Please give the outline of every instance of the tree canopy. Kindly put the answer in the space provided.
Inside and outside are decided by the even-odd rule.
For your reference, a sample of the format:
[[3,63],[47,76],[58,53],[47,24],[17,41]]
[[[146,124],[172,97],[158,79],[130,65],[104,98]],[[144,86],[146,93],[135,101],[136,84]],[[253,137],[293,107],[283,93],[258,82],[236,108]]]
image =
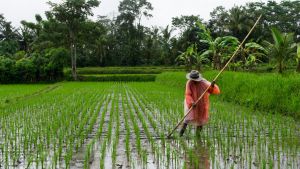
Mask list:
[[[61,78],[63,67],[71,67],[73,76],[76,80],[76,68],[91,66],[127,66],[150,65],[181,65],[185,62],[179,62],[176,58],[189,55],[194,56],[189,64],[201,68],[202,64],[209,65],[216,69],[220,68],[228,55],[232,53],[236,46],[245,36],[261,13],[263,18],[251,36],[233,64],[240,68],[251,69],[259,63],[271,63],[274,57],[268,50],[274,39],[274,32],[270,28],[275,28],[283,34],[289,34],[290,45],[300,42],[300,1],[282,1],[278,3],[274,1],[262,2],[251,2],[241,6],[235,6],[229,9],[219,6],[210,13],[211,18],[207,21],[196,15],[190,15],[174,16],[171,24],[165,27],[154,26],[150,27],[143,25],[141,21],[151,18],[154,8],[148,0],[122,0],[119,5],[119,12],[117,16],[97,16],[96,20],[91,18],[94,8],[102,4],[97,0],[65,0],[60,3],[48,2],[50,10],[45,12],[46,17],[42,18],[38,13],[35,22],[22,21],[20,27],[15,27],[0,14],[0,67],[2,82],[9,81],[21,81],[13,77],[20,74],[22,80],[29,81],[52,80]],[[297,65],[295,57],[296,48],[292,48],[286,57],[291,58],[286,62],[292,65]],[[264,45],[267,40],[270,45]]]

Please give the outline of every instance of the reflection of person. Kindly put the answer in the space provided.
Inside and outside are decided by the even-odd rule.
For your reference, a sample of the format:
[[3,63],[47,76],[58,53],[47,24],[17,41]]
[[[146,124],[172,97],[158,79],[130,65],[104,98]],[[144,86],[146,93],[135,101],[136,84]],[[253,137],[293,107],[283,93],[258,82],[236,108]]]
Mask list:
[[194,147],[192,150],[193,150],[192,154],[185,154],[185,165],[186,169],[209,169],[210,167],[210,162],[208,149],[205,146],[200,140],[196,140],[196,144],[195,142]]
[[[180,136],[182,136],[188,124],[191,124],[197,127],[196,132],[198,136],[201,130],[202,130],[202,126],[206,124],[208,122],[209,116],[209,95],[212,94],[219,94],[220,92],[219,88],[215,83],[214,81],[211,83],[204,79],[198,71],[194,70],[193,70],[185,76],[188,78],[186,85],[184,108],[186,114],[190,108],[193,107],[193,108],[187,117],[185,118],[183,126],[180,132]],[[195,103],[197,100],[208,87],[210,87],[207,93],[205,93],[202,99],[196,104]]]

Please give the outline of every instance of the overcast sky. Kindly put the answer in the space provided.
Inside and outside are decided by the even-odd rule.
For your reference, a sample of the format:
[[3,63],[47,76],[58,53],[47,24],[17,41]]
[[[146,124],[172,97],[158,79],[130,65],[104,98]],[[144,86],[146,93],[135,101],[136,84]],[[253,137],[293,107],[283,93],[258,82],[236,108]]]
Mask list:
[[[222,5],[227,9],[232,7],[235,5],[243,5],[249,2],[259,1],[260,2],[267,2],[267,0],[147,0],[153,4],[154,9],[152,12],[153,16],[154,17],[148,20],[143,19],[143,23],[148,26],[154,25],[161,26],[165,26],[171,23],[171,18],[176,16],[185,15],[198,15],[205,20],[209,19],[210,12],[216,7]],[[0,13],[4,14],[7,21],[11,21],[14,26],[19,26],[21,20],[34,21],[35,14],[41,14],[43,15],[46,10],[49,10],[49,5],[45,3],[49,0],[0,0]],[[110,16],[117,15],[118,7],[120,0],[101,0],[100,6],[94,10],[95,15],[108,15]],[[63,0],[51,0],[53,2],[60,2]],[[275,1],[280,2],[280,0]]]

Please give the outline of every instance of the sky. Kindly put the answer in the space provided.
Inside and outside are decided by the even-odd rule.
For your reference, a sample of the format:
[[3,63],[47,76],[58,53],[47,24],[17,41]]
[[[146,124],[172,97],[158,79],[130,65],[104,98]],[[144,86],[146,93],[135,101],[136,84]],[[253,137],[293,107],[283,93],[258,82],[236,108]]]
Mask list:
[[[171,24],[172,17],[184,15],[200,15],[200,17],[207,21],[210,17],[210,13],[215,7],[220,6],[224,6],[227,10],[235,5],[243,5],[249,2],[267,2],[267,0],[148,0],[155,9],[151,12],[153,17],[148,20],[144,18],[142,21],[143,25],[150,26],[155,25],[164,27]],[[35,21],[35,14],[41,14],[44,18],[44,12],[49,10],[49,6],[46,2],[50,0],[0,0],[0,13],[3,14],[7,21],[11,21],[14,26],[20,26],[20,20],[32,21],[31,22]],[[100,15],[116,16],[118,13],[118,7],[120,0],[101,0],[100,7],[93,9],[95,16]],[[63,0],[51,0],[51,2],[60,2]],[[280,0],[275,1],[280,2]]]

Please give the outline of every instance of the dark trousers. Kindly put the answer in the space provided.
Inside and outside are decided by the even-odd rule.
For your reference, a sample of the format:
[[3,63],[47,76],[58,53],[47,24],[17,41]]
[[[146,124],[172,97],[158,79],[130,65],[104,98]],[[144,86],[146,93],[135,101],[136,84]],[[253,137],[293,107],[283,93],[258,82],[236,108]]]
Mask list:
[[[180,137],[183,136],[184,133],[188,125],[187,123],[184,123],[180,131]],[[203,128],[202,126],[197,126],[196,131],[196,135],[199,136]]]

